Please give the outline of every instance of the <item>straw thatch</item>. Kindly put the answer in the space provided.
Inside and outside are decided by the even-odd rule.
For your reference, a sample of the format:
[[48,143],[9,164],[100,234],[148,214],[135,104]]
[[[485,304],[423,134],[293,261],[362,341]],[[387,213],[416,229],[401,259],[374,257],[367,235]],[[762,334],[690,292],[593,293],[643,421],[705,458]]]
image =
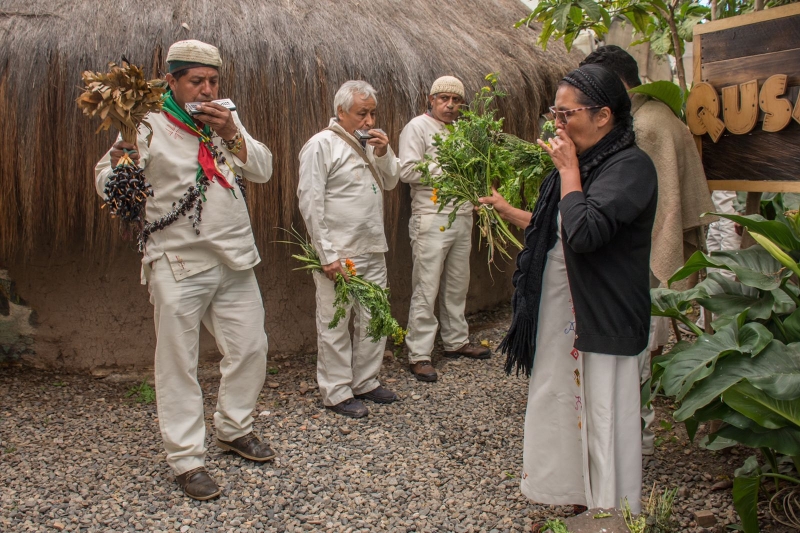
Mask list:
[[[510,96],[501,105],[510,131],[526,139],[535,136],[536,119],[554,93],[556,80],[575,64],[557,44],[544,52],[536,46],[532,29],[513,30],[512,24],[527,12],[519,0],[436,0],[352,0],[330,1],[292,0],[182,1],[124,0],[91,2],[70,0],[3,0],[0,4],[0,192],[0,258],[22,257],[34,250],[111,250],[134,246],[121,244],[116,224],[111,222],[92,186],[94,164],[111,143],[111,135],[94,135],[96,125],[81,115],[75,104],[82,70],[105,70],[107,62],[125,56],[153,76],[161,75],[168,46],[178,39],[196,38],[218,45],[223,57],[222,94],[235,100],[247,129],[271,148],[275,157],[275,174],[269,185],[250,187],[249,203],[256,237],[263,252],[276,237],[275,226],[302,226],[296,209],[297,155],[305,141],[328,123],[334,91],[344,80],[358,78],[369,81],[379,90],[379,125],[389,133],[395,146],[402,125],[423,109],[425,91],[439,74],[454,74],[464,79],[468,92],[478,90],[486,73],[497,72]],[[408,211],[408,191],[404,185],[387,197],[387,220],[396,220]],[[392,223],[386,227],[391,240],[399,227]]]

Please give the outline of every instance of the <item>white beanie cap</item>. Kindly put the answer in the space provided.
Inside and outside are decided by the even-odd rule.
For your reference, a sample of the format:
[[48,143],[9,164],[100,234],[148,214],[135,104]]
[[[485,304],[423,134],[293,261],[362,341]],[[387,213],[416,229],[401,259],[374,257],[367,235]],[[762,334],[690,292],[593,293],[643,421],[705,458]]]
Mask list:
[[176,62],[204,65],[219,68],[222,63],[219,51],[215,46],[196,40],[184,40],[173,43],[170,47],[166,59],[167,63]]
[[432,86],[430,91],[430,95],[434,95],[440,93],[447,93],[456,94],[466,99],[463,83],[458,78],[451,76],[442,76],[435,81]]

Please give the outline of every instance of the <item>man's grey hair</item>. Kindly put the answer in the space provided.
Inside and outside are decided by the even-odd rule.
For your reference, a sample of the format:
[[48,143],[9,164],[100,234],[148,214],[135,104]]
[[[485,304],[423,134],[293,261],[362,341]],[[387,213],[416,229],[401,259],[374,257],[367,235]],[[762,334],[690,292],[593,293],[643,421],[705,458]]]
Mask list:
[[349,112],[354,103],[354,96],[357,94],[365,99],[373,98],[377,106],[377,92],[373,86],[366,82],[361,80],[351,80],[344,83],[337,91],[334,98],[334,116],[338,115],[339,107],[345,112]]

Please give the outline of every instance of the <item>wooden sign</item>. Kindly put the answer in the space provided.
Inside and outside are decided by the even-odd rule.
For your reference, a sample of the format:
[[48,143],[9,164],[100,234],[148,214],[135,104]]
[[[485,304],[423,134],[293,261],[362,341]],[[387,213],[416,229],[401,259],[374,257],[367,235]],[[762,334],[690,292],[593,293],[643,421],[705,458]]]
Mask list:
[[706,175],[711,190],[738,190],[756,192],[800,192],[800,3],[788,5],[694,26],[694,84],[688,96],[686,114],[689,127],[699,140]]

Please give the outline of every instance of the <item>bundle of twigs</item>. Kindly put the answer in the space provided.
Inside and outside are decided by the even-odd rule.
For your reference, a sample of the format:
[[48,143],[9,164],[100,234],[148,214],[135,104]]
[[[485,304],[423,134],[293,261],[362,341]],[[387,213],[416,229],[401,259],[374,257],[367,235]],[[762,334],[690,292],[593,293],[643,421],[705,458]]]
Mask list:
[[[88,117],[99,117],[102,121],[96,132],[107,130],[112,126],[119,130],[124,141],[131,144],[136,144],[139,125],[143,124],[152,131],[145,118],[149,112],[157,112],[161,109],[165,86],[162,80],[146,80],[142,69],[123,60],[121,65],[109,62],[109,71],[105,73],[86,71],[81,75],[86,89],[77,99],[77,105]],[[147,196],[153,196],[152,188],[147,182],[142,171],[130,157],[127,150],[116,166],[105,188],[105,203],[109,208],[112,217],[118,217],[127,222],[139,225],[143,222],[144,209]]]

